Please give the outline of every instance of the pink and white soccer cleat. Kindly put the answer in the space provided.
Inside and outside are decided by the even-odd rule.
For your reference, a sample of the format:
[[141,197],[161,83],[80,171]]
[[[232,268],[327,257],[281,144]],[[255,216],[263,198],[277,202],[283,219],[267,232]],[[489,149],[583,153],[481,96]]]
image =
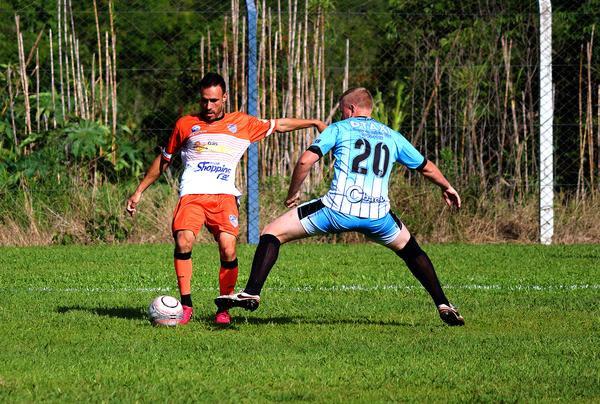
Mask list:
[[180,320],[178,324],[180,325],[184,325],[188,324],[192,317],[193,313],[193,307],[182,305],[183,309],[183,316],[181,320]]
[[215,324],[222,325],[227,325],[231,323],[231,317],[227,310],[222,310],[224,311],[218,311],[215,316]]

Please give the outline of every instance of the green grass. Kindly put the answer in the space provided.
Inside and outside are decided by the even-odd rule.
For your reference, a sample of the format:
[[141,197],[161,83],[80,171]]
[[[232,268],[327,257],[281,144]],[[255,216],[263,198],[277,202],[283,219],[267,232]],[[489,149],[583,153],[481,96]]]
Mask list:
[[[65,401],[167,402],[263,401],[372,402],[407,401],[447,402],[480,401],[600,401],[600,298],[600,246],[425,245],[451,300],[458,305],[468,325],[459,329],[443,326],[429,298],[395,255],[377,245],[284,245],[279,260],[263,292],[261,307],[255,312],[234,311],[234,324],[226,329],[213,326],[214,298],[217,294],[217,254],[215,245],[197,245],[194,251],[194,286],[195,318],[191,325],[169,329],[151,327],[144,316],[148,302],[158,294],[176,294],[171,245],[19,248],[0,248],[0,402]],[[244,285],[254,248],[243,244],[239,250],[241,266],[239,285]]]

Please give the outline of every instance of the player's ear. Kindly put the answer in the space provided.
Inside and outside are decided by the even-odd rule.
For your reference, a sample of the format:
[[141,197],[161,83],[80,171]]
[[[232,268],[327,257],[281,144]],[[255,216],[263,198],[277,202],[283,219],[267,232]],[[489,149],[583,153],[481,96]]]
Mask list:
[[224,103],[226,102],[228,97],[228,93],[226,91],[224,94],[223,92],[223,97],[222,99]]

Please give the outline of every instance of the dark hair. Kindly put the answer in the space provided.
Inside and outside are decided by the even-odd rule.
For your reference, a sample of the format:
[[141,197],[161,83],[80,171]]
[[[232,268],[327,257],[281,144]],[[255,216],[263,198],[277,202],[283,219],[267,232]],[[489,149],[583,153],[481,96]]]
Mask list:
[[199,85],[201,90],[211,87],[220,86],[224,94],[226,91],[226,84],[224,79],[219,73],[209,72],[202,78]]

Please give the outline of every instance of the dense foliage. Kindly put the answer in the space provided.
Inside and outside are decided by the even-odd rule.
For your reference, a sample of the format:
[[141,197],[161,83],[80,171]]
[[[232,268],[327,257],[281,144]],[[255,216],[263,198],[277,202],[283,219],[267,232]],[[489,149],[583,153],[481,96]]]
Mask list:
[[[335,101],[344,86],[364,85],[373,90],[376,101],[375,116],[403,133],[446,172],[469,198],[491,193],[512,203],[526,203],[538,188],[538,56],[539,14],[537,1],[462,1],[439,0],[425,4],[415,0],[339,1],[313,0],[304,2],[259,2],[258,44],[259,114],[264,117],[305,116],[336,119]],[[229,79],[230,110],[245,109],[245,3],[152,0],[114,3],[104,0],[93,2],[8,0],[0,13],[0,193],[78,186],[94,190],[107,184],[130,184],[138,179],[179,115],[196,109],[197,83],[204,71],[217,70]],[[553,3],[556,177],[558,189],[581,196],[593,192],[600,182],[600,144],[598,47],[594,35],[599,17],[599,0]],[[283,137],[260,143],[262,179],[289,176],[296,157],[316,134],[306,133],[294,138]],[[328,174],[330,163],[327,156],[312,175],[306,192],[315,192]],[[238,184],[244,187],[246,160],[242,160]],[[18,32],[24,40],[20,52]],[[414,182],[410,174],[400,180]]]

